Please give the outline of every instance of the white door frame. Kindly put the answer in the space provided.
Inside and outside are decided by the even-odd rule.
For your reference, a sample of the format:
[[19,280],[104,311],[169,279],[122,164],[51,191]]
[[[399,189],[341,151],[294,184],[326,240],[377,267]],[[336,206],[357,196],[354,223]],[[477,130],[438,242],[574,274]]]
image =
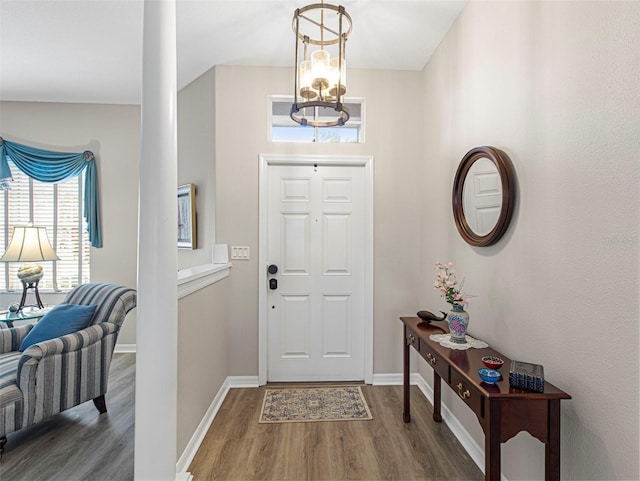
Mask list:
[[259,297],[259,330],[258,349],[259,373],[258,378],[260,386],[266,384],[268,359],[267,354],[268,347],[267,324],[268,313],[267,306],[267,210],[268,206],[267,191],[267,168],[271,165],[304,165],[361,166],[365,169],[365,306],[364,333],[364,382],[371,385],[373,378],[373,283],[374,261],[374,156],[366,156],[303,155],[287,154],[259,154],[260,165],[259,180],[260,189],[259,200],[259,257],[258,261]]

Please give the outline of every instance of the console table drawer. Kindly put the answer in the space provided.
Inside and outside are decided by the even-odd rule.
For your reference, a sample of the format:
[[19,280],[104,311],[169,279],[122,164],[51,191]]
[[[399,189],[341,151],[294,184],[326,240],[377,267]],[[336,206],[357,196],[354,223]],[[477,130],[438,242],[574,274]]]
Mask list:
[[419,336],[414,332],[407,328],[405,330],[406,341],[407,339],[408,343],[408,344],[412,345],[416,350],[417,351],[419,351],[419,344],[420,346]]
[[449,366],[447,362],[438,354],[425,342],[420,342],[420,352],[421,356],[425,359],[438,375],[448,384],[449,382]]
[[457,394],[473,411],[479,419],[484,417],[483,406],[484,400],[480,393],[475,389],[473,385],[461,376],[458,372],[451,368],[450,379],[450,386]]

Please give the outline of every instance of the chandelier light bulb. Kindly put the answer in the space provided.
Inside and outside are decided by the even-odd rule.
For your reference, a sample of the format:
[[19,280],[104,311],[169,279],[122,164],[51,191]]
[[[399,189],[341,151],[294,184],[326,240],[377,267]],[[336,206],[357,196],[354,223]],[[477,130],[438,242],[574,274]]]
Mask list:
[[312,86],[313,76],[312,67],[312,63],[310,60],[306,60],[301,63],[299,69],[299,86],[300,84],[299,93],[300,97],[309,100],[316,98],[318,94],[317,93]]
[[322,97],[322,92],[327,90],[329,86],[330,67],[330,54],[325,50],[317,50],[312,53],[311,59],[312,65],[312,72],[313,78],[312,83],[312,87],[316,90],[320,91]]
[[[330,60],[330,83],[329,81],[330,88],[329,93],[333,98],[345,95],[347,91],[346,86],[346,60],[343,60],[340,68],[340,60],[337,56]],[[338,83],[340,84],[340,88],[338,90]]]

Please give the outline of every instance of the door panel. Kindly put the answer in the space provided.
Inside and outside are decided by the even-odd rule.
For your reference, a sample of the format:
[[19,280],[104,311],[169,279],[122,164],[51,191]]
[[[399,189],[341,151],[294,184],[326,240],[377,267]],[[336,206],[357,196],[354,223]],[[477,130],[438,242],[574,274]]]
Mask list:
[[296,359],[310,357],[310,323],[311,319],[310,312],[310,296],[306,295],[290,295],[281,297],[281,323],[280,348],[281,358]]
[[267,358],[267,379],[271,381],[360,380],[364,379],[365,226],[364,207],[365,203],[364,166],[297,165],[269,165],[267,175],[267,263],[279,265],[279,272],[268,277],[278,281],[278,289],[268,289]]
[[323,328],[323,357],[351,357],[351,334],[352,330],[351,305],[351,297],[343,295],[323,295],[323,310],[322,314]]
[[468,222],[473,231],[479,235],[487,235],[495,226],[499,217],[502,205],[501,179],[494,164],[488,158],[481,158],[473,164],[467,175],[463,191],[463,209]]
[[351,275],[351,213],[323,214],[323,259],[324,263],[323,270],[323,275]]
[[281,228],[282,230],[280,250],[282,254],[282,270],[284,275],[308,275],[310,272],[310,217],[309,213],[289,213],[283,212],[281,215]]

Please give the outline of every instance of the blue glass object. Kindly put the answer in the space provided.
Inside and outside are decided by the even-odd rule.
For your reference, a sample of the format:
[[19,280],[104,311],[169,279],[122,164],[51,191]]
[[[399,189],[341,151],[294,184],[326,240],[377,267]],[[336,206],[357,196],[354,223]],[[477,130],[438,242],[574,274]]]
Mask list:
[[501,377],[500,373],[496,370],[486,368],[482,368],[477,371],[480,377],[485,383],[489,384],[493,384],[499,381]]

